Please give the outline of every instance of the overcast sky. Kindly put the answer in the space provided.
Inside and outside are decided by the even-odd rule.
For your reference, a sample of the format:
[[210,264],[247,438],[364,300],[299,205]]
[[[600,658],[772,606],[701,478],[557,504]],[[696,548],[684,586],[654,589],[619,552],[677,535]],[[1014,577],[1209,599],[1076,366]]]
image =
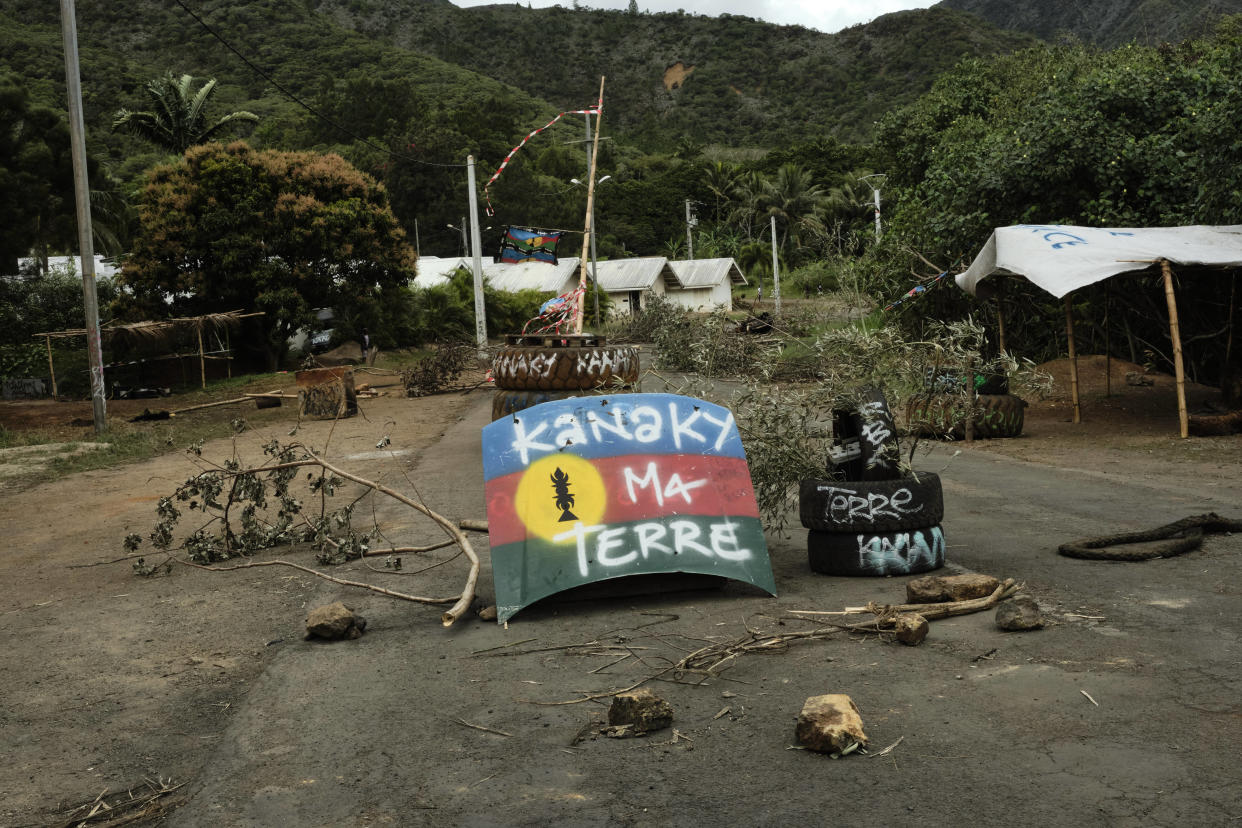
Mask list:
[[[832,34],[855,24],[868,22],[881,15],[896,11],[929,7],[935,4],[935,0],[638,0],[638,7],[644,11],[654,12],[683,10],[688,13],[717,16],[723,13],[742,15],[779,24],[797,24]],[[579,0],[583,7],[603,9],[626,9],[630,0]],[[532,7],[572,6],[572,0],[529,0]],[[451,0],[459,7],[495,4],[498,0]]]

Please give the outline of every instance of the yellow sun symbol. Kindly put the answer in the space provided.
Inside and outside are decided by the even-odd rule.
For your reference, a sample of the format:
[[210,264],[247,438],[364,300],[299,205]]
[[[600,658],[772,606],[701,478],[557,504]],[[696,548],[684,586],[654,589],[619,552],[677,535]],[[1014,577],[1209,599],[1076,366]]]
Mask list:
[[530,533],[547,540],[572,529],[576,520],[588,525],[599,525],[607,505],[607,495],[602,477],[591,463],[577,456],[566,454],[553,454],[541,458],[530,465],[518,484],[514,505],[515,512]]

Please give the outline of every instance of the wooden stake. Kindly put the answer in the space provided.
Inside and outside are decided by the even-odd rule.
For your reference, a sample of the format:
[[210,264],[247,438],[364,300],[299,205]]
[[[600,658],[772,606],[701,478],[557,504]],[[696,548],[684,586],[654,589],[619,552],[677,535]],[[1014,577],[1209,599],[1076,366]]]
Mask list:
[[967,363],[967,387],[968,404],[964,428],[965,442],[969,444],[974,442],[975,434],[975,413],[977,402],[974,362],[973,358],[968,358]]
[[1003,297],[1002,289],[998,288],[998,293],[996,299],[996,306],[998,333],[998,347],[1001,354],[1006,353],[1006,347],[1004,321],[1002,301]]
[[52,387],[52,398],[55,399],[58,395],[56,379],[54,369],[51,341],[51,337],[47,335],[46,341],[50,375]]
[[200,362],[201,387],[205,389],[205,355],[202,336],[202,329],[200,324],[197,328],[197,333]]
[[601,76],[599,99],[599,114],[597,118],[590,165],[588,172],[588,190],[583,247],[580,263],[580,291],[573,332],[577,334],[582,334],[590,240],[593,231],[592,222],[598,151],[602,120],[602,107],[605,77]]
[[1081,423],[1081,413],[1078,370],[1076,358],[1076,348],[1071,299],[1067,294],[1064,301],[1068,347],[1068,354],[1070,361],[1071,392],[1073,407],[1073,422],[1077,424]]
[[1179,416],[1180,438],[1188,438],[1188,415],[1185,392],[1185,380],[1182,347],[1180,336],[1178,315],[1171,266],[1167,260],[1160,260],[1164,281],[1166,300],[1169,314],[1170,334],[1173,346]]

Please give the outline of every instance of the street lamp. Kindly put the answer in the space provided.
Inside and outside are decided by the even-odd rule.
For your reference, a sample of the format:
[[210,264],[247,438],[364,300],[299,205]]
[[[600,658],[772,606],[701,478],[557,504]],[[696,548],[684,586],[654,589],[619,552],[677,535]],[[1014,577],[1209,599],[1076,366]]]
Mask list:
[[[590,245],[591,272],[593,287],[594,315],[595,323],[599,325],[599,291],[597,275],[596,228],[594,209],[594,203],[592,203]],[[612,178],[610,175],[606,175],[596,180],[596,186]],[[570,182],[576,186],[581,186],[582,182],[574,177]]]
[[446,224],[447,228],[455,231],[459,231],[461,235],[463,247],[463,256],[469,255],[466,225],[466,219],[463,217],[460,228],[451,224]]
[[[463,247],[463,256],[469,256],[469,249],[467,231],[464,217],[460,227],[450,224],[446,224],[447,228],[456,232],[461,232]],[[489,226],[481,229],[485,231],[493,228]]]

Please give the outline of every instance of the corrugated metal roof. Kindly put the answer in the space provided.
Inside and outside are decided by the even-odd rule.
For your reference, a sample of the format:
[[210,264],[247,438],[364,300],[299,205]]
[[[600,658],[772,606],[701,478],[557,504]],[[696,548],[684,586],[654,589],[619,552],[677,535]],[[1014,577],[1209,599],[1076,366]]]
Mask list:
[[730,258],[672,261],[669,265],[680,287],[687,289],[710,287],[723,283],[727,278],[736,284],[747,285],[747,280],[734,259]]
[[415,286],[422,288],[434,287],[448,282],[456,270],[461,267],[468,269],[471,267],[470,260],[464,257],[448,257],[420,256],[417,261],[416,270]]
[[534,261],[515,263],[485,263],[483,268],[486,281],[494,288],[508,292],[517,292],[523,290],[535,290],[546,293],[561,293],[570,281],[576,277],[580,261],[579,257],[560,258],[557,265]]
[[668,260],[664,257],[642,257],[602,261],[596,262],[597,276],[600,287],[606,292],[615,292],[651,289],[659,278],[663,276],[669,281],[676,278],[668,268]]

